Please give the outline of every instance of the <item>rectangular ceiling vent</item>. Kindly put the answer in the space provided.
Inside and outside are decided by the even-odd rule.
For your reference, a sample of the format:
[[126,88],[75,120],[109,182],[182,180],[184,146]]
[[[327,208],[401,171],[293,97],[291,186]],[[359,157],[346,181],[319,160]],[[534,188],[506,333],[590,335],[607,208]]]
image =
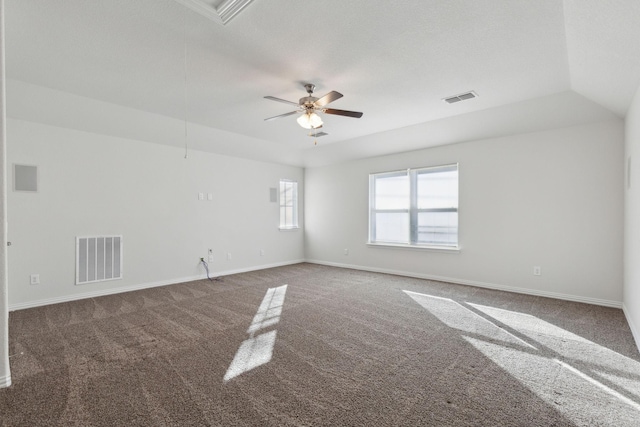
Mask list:
[[448,103],[451,104],[465,100],[472,99],[478,97],[478,96],[474,91],[470,91],[465,93],[450,97],[444,98],[442,100]]
[[122,279],[122,263],[123,259],[122,244],[122,235],[116,235],[114,236],[106,236],[76,237],[76,284],[81,284],[111,280]]
[[328,135],[328,133],[322,131],[317,133],[311,133],[307,135],[310,137],[320,137]]

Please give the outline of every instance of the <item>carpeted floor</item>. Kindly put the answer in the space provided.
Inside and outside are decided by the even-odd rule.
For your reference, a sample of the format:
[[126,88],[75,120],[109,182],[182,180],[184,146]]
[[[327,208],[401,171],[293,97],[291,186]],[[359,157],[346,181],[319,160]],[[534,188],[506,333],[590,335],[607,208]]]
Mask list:
[[0,426],[475,426],[640,426],[640,358],[621,310],[403,277],[306,264],[300,264],[225,277],[223,282],[199,281],[19,311],[10,313],[12,387],[0,390]]

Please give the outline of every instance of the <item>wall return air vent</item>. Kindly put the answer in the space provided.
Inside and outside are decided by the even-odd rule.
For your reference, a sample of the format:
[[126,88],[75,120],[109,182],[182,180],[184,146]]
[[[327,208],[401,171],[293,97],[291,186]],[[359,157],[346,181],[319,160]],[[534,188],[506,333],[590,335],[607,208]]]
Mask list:
[[114,236],[104,236],[76,237],[76,285],[111,280],[122,279],[122,266],[123,256],[121,235]]
[[465,93],[445,98],[443,98],[443,101],[448,103],[450,104],[466,100],[471,99],[478,97],[478,96],[474,91],[470,91]]

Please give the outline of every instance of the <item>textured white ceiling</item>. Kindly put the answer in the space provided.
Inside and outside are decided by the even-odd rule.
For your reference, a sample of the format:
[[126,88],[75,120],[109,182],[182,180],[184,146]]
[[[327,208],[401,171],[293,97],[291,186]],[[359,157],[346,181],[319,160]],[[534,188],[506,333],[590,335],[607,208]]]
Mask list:
[[[158,137],[158,130],[143,125],[152,114],[171,117],[168,123],[191,122],[190,145],[199,149],[271,161],[311,166],[461,141],[608,119],[612,112],[623,117],[640,80],[640,4],[635,0],[472,0],[406,0],[399,2],[372,0],[255,0],[225,26],[213,22],[173,0],[5,0],[5,9],[9,115],[138,139],[181,145],[184,139],[178,125],[167,125],[176,136]],[[263,119],[293,110],[291,106],[263,99],[266,94],[293,101],[305,95],[304,82],[315,83],[317,96],[334,89],[345,95],[330,107],[365,112],[361,119],[324,115],[326,135],[315,145],[292,116],[265,123]],[[450,105],[440,99],[474,89],[479,98]],[[139,121],[121,121],[108,103],[127,107]],[[57,98],[64,98],[65,110],[54,112]]]

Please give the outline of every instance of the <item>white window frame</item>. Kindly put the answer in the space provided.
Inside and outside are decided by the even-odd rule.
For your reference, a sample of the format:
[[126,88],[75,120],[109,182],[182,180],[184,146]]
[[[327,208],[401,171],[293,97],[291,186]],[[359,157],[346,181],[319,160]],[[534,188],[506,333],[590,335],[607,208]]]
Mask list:
[[[299,208],[298,205],[298,185],[297,181],[288,179],[280,179],[279,184],[279,230],[294,230],[299,228],[298,215]],[[292,207],[292,213],[291,218],[288,218],[286,214],[288,207]],[[287,197],[291,191],[291,197]]]
[[[369,174],[369,234],[368,245],[428,249],[455,250],[459,250],[459,220],[456,226],[456,243],[418,243],[418,214],[422,212],[459,212],[459,192],[456,207],[425,209],[418,209],[418,175],[423,173],[436,172],[448,170],[454,170],[459,173],[459,164],[451,164],[427,167],[416,168],[387,172],[375,173]],[[408,208],[400,209],[376,209],[375,205],[376,197],[375,191],[376,179],[381,178],[389,178],[395,176],[408,176],[410,189],[409,194],[409,204]],[[406,213],[409,218],[409,234],[406,242],[401,243],[384,241],[376,239],[376,213]],[[459,188],[459,177],[458,179],[458,190]]]

